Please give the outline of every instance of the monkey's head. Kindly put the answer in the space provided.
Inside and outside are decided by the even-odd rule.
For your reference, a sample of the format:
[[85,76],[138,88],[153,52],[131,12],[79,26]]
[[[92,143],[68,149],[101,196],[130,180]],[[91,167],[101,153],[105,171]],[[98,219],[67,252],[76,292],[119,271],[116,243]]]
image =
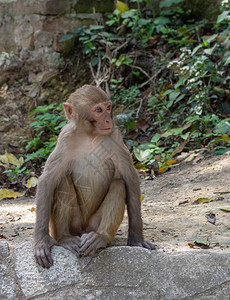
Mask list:
[[104,91],[94,86],[89,85],[85,85],[78,89],[72,94],[71,94],[66,103],[63,104],[66,116],[68,120],[72,121],[77,122],[77,126],[78,125],[86,126],[89,132],[89,124],[91,125],[90,128],[91,133],[95,133],[101,135],[106,135],[110,134],[113,128],[113,122],[111,113],[112,111],[112,102],[108,98]]

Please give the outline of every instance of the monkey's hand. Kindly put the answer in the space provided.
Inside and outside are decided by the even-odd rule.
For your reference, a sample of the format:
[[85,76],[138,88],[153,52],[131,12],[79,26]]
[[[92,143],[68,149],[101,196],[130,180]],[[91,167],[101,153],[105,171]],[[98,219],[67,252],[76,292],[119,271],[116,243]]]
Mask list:
[[93,256],[96,252],[99,249],[107,247],[108,243],[106,236],[102,234],[100,234],[96,232],[89,232],[91,233],[86,233],[81,236],[81,245],[80,252],[81,256]]
[[145,248],[149,250],[154,250],[156,249],[156,245],[154,245],[151,243],[147,241],[140,241],[142,242],[132,241],[128,240],[127,245],[130,246],[134,246],[141,247]]
[[75,255],[78,257],[80,257],[80,246],[81,238],[78,236],[65,236],[60,240],[58,241],[58,245],[63,247],[69,250]]
[[35,241],[34,252],[35,257],[38,264],[42,266],[44,268],[50,268],[53,264],[53,260],[51,256],[51,247],[55,245],[58,245],[57,241],[54,239],[49,235],[46,235],[37,241]]

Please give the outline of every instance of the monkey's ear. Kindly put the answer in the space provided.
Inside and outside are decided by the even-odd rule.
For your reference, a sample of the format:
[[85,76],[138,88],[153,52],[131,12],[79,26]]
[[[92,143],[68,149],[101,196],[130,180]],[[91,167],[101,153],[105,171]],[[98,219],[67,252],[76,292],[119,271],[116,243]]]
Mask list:
[[63,105],[65,112],[66,118],[69,120],[77,115],[76,114],[76,113],[74,108],[72,104],[68,103],[64,103]]

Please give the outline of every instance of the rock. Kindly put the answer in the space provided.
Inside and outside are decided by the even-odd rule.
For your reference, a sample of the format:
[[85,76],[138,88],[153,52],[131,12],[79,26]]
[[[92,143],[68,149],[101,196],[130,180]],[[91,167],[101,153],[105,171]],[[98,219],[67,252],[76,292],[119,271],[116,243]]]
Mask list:
[[17,0],[19,1],[15,1],[14,8],[15,13],[18,14],[31,14],[52,15],[57,15],[64,11],[64,10],[68,8],[69,4],[70,1],[62,0],[38,0],[34,1],[28,0]]
[[[184,299],[189,298],[198,300],[201,296],[213,294],[214,295],[216,290],[221,289],[222,285],[226,287],[230,294],[230,253],[212,252],[204,250],[202,251],[191,251],[180,253],[181,252],[176,252],[169,254],[159,254],[152,256],[150,268],[153,275],[157,279],[155,283],[158,287],[158,289],[163,298],[161,299]],[[215,299],[226,299],[221,297]]]
[[5,65],[3,69],[3,70],[7,72],[9,71],[13,71],[17,70],[21,68],[23,64],[21,60],[16,56],[14,55],[10,55],[9,59],[6,60]]
[[60,53],[58,53],[54,51],[50,52],[46,52],[48,53],[44,54],[43,61],[44,65],[48,67],[54,68],[58,68],[62,66],[64,66],[65,63],[64,62],[61,58],[61,57]]
[[32,245],[29,241],[25,243],[20,245],[15,249],[14,254],[15,269],[17,277],[21,287],[22,291],[27,298],[36,296],[37,295],[41,295],[54,290],[76,283],[81,282],[82,278],[81,277],[80,266],[77,258],[70,252],[61,247],[52,247],[52,255],[54,259],[54,265],[49,269],[44,269],[37,265],[33,254]]
[[53,43],[54,34],[50,32],[46,32],[41,30],[39,30],[34,33],[34,37],[35,41],[34,40],[35,49],[37,49],[41,47],[51,47]]
[[1,240],[0,241],[0,259],[3,258],[4,258],[8,257],[10,253],[9,251],[9,247],[7,241]]
[[18,46],[22,48],[29,48],[32,46],[33,38],[33,28],[30,23],[27,22],[27,24],[23,23],[19,25],[15,28],[14,34],[16,46]]
[[34,82],[39,83],[41,86],[48,82],[49,82],[57,76],[58,72],[52,71],[44,71],[39,73],[34,77],[33,83]]
[[55,69],[59,67],[63,66],[64,62],[61,58],[61,57],[60,53],[55,52],[52,48],[46,47],[41,47],[40,49],[34,50],[22,49],[20,53],[20,58],[27,63],[32,65],[39,64],[43,66],[44,67],[53,68]]
[[102,300],[113,299],[160,299],[164,300],[183,299],[199,300],[210,299],[215,299],[228,300],[230,292],[230,253],[222,252],[196,251],[165,253],[154,251],[151,252],[142,248],[132,247],[111,247],[102,251],[93,258],[88,257],[79,259],[69,251],[61,247],[54,246],[52,249],[52,256],[54,259],[54,265],[49,269],[44,269],[37,265],[33,256],[32,246],[30,242],[26,242],[15,249],[13,258],[15,265],[16,276],[23,293],[26,298],[55,300],[62,299],[98,299]]
[[16,284],[14,279],[8,274],[6,265],[0,264],[0,299],[5,300],[15,300],[16,298]]
[[22,62],[16,55],[9,53],[3,53],[5,54],[0,57],[0,70],[4,72],[5,70],[5,72],[17,70],[21,68],[23,63]]

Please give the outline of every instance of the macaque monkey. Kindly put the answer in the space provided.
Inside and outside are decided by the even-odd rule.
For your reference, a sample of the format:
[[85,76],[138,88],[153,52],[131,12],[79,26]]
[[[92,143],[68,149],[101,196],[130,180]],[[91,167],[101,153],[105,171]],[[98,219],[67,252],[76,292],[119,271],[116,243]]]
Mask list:
[[63,128],[59,136],[56,147],[47,160],[43,173],[39,180],[36,197],[36,220],[34,236],[34,246],[36,261],[43,267],[49,268],[53,263],[50,250],[53,245],[58,245],[70,250],[77,256],[93,256],[98,249],[107,247],[112,241],[124,216],[125,204],[127,206],[129,225],[127,245],[132,246],[140,246],[151,250],[155,248],[150,242],[144,241],[143,237],[141,211],[139,179],[128,150],[124,144],[120,133],[114,126],[111,114],[112,108],[112,103],[101,89],[90,85],[85,85],[72,93],[64,106],[65,114],[69,122]]

